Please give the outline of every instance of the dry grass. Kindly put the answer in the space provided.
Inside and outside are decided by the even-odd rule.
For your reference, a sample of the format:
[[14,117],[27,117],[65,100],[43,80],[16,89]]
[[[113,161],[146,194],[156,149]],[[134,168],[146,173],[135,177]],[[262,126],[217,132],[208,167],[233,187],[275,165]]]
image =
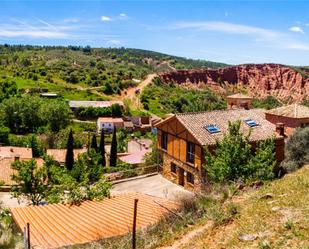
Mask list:
[[[250,193],[248,197],[241,196],[233,199],[231,205],[235,205],[240,212],[227,224],[216,226],[195,238],[183,248],[264,248],[282,248],[309,249],[309,243],[309,165],[294,173],[287,175],[283,178],[272,182],[263,187],[259,190]],[[256,239],[252,241],[240,241],[239,236],[243,234],[248,234],[256,236]]]

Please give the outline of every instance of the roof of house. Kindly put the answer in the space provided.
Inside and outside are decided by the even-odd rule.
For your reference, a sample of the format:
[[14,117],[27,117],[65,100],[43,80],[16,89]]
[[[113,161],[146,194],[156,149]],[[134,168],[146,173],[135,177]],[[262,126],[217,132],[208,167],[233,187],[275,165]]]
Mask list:
[[134,126],[132,121],[124,121],[124,127],[127,128],[134,128]]
[[[14,185],[14,183],[11,179],[11,177],[14,173],[16,171],[11,168],[11,164],[16,160],[13,158],[0,158],[0,181],[4,181],[4,185]],[[44,162],[43,159],[39,158],[33,159],[36,160],[38,166],[40,167],[42,166]],[[22,159],[22,161],[27,161],[32,159],[29,158],[27,159]]]
[[122,118],[106,117],[99,117],[97,121],[103,123],[122,123],[124,122]]
[[275,115],[280,116],[288,117],[293,118],[309,118],[309,107],[297,104],[292,104],[290,105],[284,106],[269,110],[270,111],[266,111],[266,113]]
[[79,205],[52,204],[43,206],[33,206],[13,208],[10,209],[14,220],[22,231],[28,221],[30,224],[30,233],[31,243],[34,248],[58,248],[66,245],[81,244],[87,243],[98,240],[126,234],[132,230],[134,203],[134,199],[138,199],[137,210],[137,229],[144,228],[155,223],[161,218],[169,213],[168,209],[174,209],[179,208],[177,204],[165,199],[137,193],[121,194],[111,198],[106,198],[101,201],[87,201],[83,202]]
[[[254,141],[263,140],[271,137],[275,135],[275,125],[266,120],[264,110],[260,109],[253,109],[249,110],[239,109],[234,110],[221,110],[217,111],[205,112],[189,113],[177,114],[161,122],[157,126],[164,123],[173,118],[177,118],[184,126],[196,139],[202,146],[207,145],[214,145],[217,141],[221,140],[228,131],[228,125],[229,121],[234,122],[241,119],[241,133],[248,134],[250,129],[251,131],[250,141]],[[211,133],[205,128],[208,125],[212,125],[216,126],[219,130],[219,132]],[[244,121],[248,119],[252,119],[259,125],[251,127],[244,122]]]
[[69,105],[71,108],[88,107],[102,107],[100,108],[108,107],[112,106],[114,104],[118,104],[122,106],[124,105],[122,101],[69,101]]
[[227,96],[227,98],[231,98],[242,99],[251,99],[253,98],[249,96],[241,93],[237,93],[232,95]]
[[10,158],[18,156],[18,157],[23,158],[32,158],[32,148],[22,147],[7,146],[3,146],[1,147],[0,148],[0,158]]
[[120,160],[123,162],[134,165],[136,164],[140,164],[144,162],[144,156],[148,153],[152,151],[148,149],[147,150],[146,149],[136,152],[130,153],[126,155],[122,156],[119,157],[119,161]]
[[[66,155],[67,150],[65,149],[47,149],[47,155],[51,156],[53,157],[55,161],[62,163],[66,162],[65,161]],[[87,152],[87,149],[85,148],[81,148],[83,149],[74,149],[74,160],[76,160],[80,154]]]

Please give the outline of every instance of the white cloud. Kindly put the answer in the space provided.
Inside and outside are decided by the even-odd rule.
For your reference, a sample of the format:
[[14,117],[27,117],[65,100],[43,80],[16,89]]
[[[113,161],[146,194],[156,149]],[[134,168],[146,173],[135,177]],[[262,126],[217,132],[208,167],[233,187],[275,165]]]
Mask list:
[[71,30],[78,29],[78,26],[62,25],[50,23],[41,19],[35,19],[35,21],[29,22],[22,20],[12,19],[13,23],[0,25],[0,37],[12,38],[16,38],[21,37],[38,39],[39,38],[48,38],[65,39],[74,37],[67,31]]
[[269,38],[278,36],[278,32],[272,30],[260,28],[252,26],[237,24],[230,23],[226,22],[179,22],[175,24],[175,28],[178,29],[192,28],[195,29],[202,31],[216,31],[234,34],[252,35],[264,37],[269,37]]
[[300,33],[304,34],[304,32],[302,28],[298,26],[293,26],[289,28],[289,31],[293,32]]
[[127,16],[128,15],[124,13],[120,13],[119,16],[123,18],[126,18]]
[[[293,37],[286,33],[274,30],[257,27],[253,26],[223,22],[178,22],[171,25],[171,29],[195,29],[196,31],[205,32],[209,31],[220,32],[230,34],[235,34],[248,36],[252,38],[254,42],[259,42],[266,46],[274,47],[280,49],[289,49],[298,50],[309,51],[309,43],[304,42],[297,40]],[[295,32],[304,32],[299,30]]]
[[113,20],[109,17],[107,16],[106,16],[101,16],[101,21],[105,22]]
[[111,45],[121,45],[122,44],[120,40],[114,39],[110,40],[109,39],[106,43],[106,44]]

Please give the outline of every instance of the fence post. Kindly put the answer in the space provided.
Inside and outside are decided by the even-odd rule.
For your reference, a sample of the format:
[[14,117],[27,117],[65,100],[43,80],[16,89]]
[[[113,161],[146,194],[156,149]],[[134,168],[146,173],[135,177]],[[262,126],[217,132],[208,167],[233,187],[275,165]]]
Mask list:
[[27,248],[30,249],[31,249],[30,240],[30,225],[31,224],[27,223]]
[[134,202],[134,209],[133,224],[132,242],[132,249],[136,249],[136,227],[137,211],[137,205],[138,199],[135,199]]

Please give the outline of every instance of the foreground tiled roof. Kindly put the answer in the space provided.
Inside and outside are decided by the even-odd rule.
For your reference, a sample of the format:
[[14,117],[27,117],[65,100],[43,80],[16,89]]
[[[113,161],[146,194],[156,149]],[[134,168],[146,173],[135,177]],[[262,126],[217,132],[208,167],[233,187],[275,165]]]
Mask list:
[[309,107],[297,104],[291,104],[291,105],[279,107],[271,110],[267,111],[267,113],[279,116],[281,116],[293,118],[309,118]]
[[244,99],[249,99],[253,98],[249,96],[244,94],[238,93],[235,94],[227,96],[227,98],[231,98]]
[[13,158],[17,156],[21,158],[32,158],[32,150],[31,148],[23,147],[5,146],[1,146],[0,149],[0,158]]
[[15,221],[22,231],[28,221],[30,224],[30,231],[31,245],[35,248],[56,248],[67,245],[80,244],[86,243],[106,238],[122,235],[132,231],[133,214],[134,206],[134,199],[138,198],[137,217],[137,228],[144,228],[156,222],[165,215],[169,213],[168,209],[176,209],[178,206],[174,203],[164,199],[136,193],[124,194],[110,198],[107,198],[101,201],[87,201],[78,206],[73,206],[61,204],[52,204],[44,206],[34,206],[15,208],[11,208],[10,210]]
[[[251,119],[258,123],[258,126],[252,127],[251,132],[250,140],[253,141],[263,140],[264,139],[269,138],[275,135],[275,125],[274,125],[266,120],[264,110],[260,109],[242,110],[244,109],[238,109],[234,110],[226,110],[206,112],[192,113],[176,114],[175,116],[200,143],[202,145],[211,145],[216,143],[216,141],[222,139],[228,131],[228,121],[234,122],[241,119],[241,132],[245,134],[245,135],[249,133],[250,127],[243,121],[247,119]],[[221,131],[217,133],[209,133],[204,127],[205,125],[209,125],[211,124],[217,126]]]
[[122,101],[69,101],[69,105],[71,108],[88,107],[102,107],[100,108],[108,107],[112,106],[114,104],[118,104],[122,106],[124,105]]
[[[11,164],[14,162],[14,158],[0,158],[0,181],[4,181],[4,185],[9,186],[14,184],[14,183],[11,179],[11,177],[14,173],[15,171],[11,168]],[[43,159],[37,158],[35,159],[39,167],[43,165]],[[32,159],[30,158],[26,159],[22,159],[23,161],[27,161]]]
[[[51,156],[56,161],[60,163],[64,163],[65,162],[66,154],[67,150],[65,149],[47,149],[47,155]],[[74,160],[77,160],[78,156],[83,153],[87,152],[87,149],[85,148],[81,149],[74,149]]]

